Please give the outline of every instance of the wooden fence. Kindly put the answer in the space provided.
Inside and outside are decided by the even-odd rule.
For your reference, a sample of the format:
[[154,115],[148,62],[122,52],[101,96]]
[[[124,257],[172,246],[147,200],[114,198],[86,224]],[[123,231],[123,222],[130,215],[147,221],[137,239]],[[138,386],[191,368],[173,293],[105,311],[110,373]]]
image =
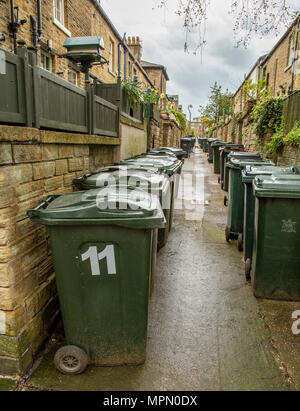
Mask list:
[[113,84],[100,84],[95,81],[84,90],[37,66],[35,54],[23,47],[19,47],[16,55],[0,49],[0,58],[5,59],[5,64],[1,64],[0,79],[0,123],[23,125],[30,127],[42,128],[72,132],[86,133],[114,137],[119,137],[120,123],[120,117],[121,113],[143,123],[143,107],[130,106],[120,82]]
[[296,121],[300,121],[300,90],[298,90],[285,99],[284,102],[283,116],[285,120],[285,124],[286,132],[289,132],[293,128]]

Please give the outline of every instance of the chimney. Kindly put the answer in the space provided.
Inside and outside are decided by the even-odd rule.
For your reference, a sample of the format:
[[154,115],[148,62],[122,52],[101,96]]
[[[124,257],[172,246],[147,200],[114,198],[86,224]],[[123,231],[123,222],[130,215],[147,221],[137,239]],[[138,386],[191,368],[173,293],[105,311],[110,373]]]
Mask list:
[[139,63],[140,61],[141,63],[142,53],[142,45],[139,37],[132,36],[127,38],[127,45],[130,50],[133,54]]

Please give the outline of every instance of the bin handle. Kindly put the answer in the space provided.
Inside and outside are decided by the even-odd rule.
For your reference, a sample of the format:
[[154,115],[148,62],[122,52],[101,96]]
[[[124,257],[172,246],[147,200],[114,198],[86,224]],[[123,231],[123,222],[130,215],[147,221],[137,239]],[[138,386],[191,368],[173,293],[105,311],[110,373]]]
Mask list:
[[47,197],[46,200],[42,201],[38,206],[33,209],[27,211],[27,214],[29,218],[30,218],[36,215],[39,210],[44,209],[55,199],[59,196],[57,195],[51,195]]

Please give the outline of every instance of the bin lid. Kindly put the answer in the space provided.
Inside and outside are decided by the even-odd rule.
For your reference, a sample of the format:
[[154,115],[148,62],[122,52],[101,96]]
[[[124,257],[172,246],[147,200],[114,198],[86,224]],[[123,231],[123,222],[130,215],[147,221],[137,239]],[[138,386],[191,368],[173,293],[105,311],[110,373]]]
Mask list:
[[110,186],[91,190],[69,193],[50,197],[34,209],[28,210],[27,214],[32,221],[45,225],[116,225],[125,227],[140,228],[163,228],[165,225],[165,219],[157,195],[152,195],[141,189],[133,189],[126,187]]
[[95,172],[83,175],[82,177],[74,179],[73,182],[78,189],[84,190],[111,185],[123,185],[136,188],[137,186],[147,190],[151,189],[155,190],[160,189],[162,190],[169,185],[168,177],[163,174],[153,173],[151,169],[136,168],[120,166],[115,166],[113,167],[109,167],[103,168]]
[[214,147],[218,147],[226,145],[226,143],[222,141],[215,141],[211,143],[211,146]]
[[173,159],[177,159],[176,155],[170,151],[160,150],[150,150],[149,152],[143,153],[140,155],[145,156],[143,155],[156,156],[169,157]]
[[185,154],[185,151],[181,149],[183,148],[173,147],[162,147],[158,148],[155,148],[151,150],[156,150],[171,151],[169,152],[176,154],[174,155],[179,154],[183,154],[181,155]]
[[243,169],[248,165],[256,166],[258,167],[268,165],[275,165],[271,160],[265,159],[260,159],[255,157],[251,158],[243,157],[245,158],[239,158],[231,157],[226,163],[226,167],[228,167],[238,169]]
[[183,163],[182,161],[178,160],[175,161],[166,157],[167,158],[152,157],[146,156],[148,157],[139,157],[121,161],[120,164],[130,164],[137,165],[141,164],[145,167],[153,167],[157,168],[161,170],[161,172],[165,173],[171,176],[179,171]]
[[231,152],[231,151],[238,152],[245,152],[245,147],[243,145],[239,145],[231,143],[225,143],[227,144],[219,148],[220,152],[222,150],[227,154]]
[[285,198],[300,198],[300,175],[294,174],[289,175],[277,175],[267,176],[269,175],[256,176],[253,182],[253,192],[256,197],[262,197]]
[[259,152],[255,152],[239,151],[233,151],[229,153],[228,158],[229,160],[231,157],[238,158],[247,158],[262,159],[262,158]]
[[299,174],[299,172],[298,168],[294,166],[290,167],[280,167],[273,165],[269,164],[271,165],[255,166],[251,165],[247,165],[242,171],[242,181],[245,183],[251,183],[256,176],[259,175],[282,175]]

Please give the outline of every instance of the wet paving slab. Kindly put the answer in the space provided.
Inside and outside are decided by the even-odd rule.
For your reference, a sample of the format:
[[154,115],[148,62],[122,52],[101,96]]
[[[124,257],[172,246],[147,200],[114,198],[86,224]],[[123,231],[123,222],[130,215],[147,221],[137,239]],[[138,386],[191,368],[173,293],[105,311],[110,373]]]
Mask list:
[[[49,345],[49,349],[28,381],[29,386],[57,390],[243,390],[289,390],[295,388],[294,383],[288,376],[277,350],[272,343],[272,326],[268,326],[269,312],[277,308],[265,306],[265,315],[262,315],[261,303],[252,294],[251,285],[245,281],[242,255],[237,250],[235,242],[227,244],[225,240],[226,209],[223,205],[224,192],[221,191],[211,165],[207,163],[206,156],[197,149],[191,158],[186,160],[183,169],[182,181],[186,178],[186,187],[180,190],[175,206],[173,230],[170,235],[168,243],[158,254],[155,287],[150,301],[147,362],[142,366],[103,367],[89,367],[84,374],[76,376],[61,375],[53,366],[53,357],[58,345],[55,341]],[[194,181],[199,177],[199,190]],[[185,201],[185,207],[180,206]]]

